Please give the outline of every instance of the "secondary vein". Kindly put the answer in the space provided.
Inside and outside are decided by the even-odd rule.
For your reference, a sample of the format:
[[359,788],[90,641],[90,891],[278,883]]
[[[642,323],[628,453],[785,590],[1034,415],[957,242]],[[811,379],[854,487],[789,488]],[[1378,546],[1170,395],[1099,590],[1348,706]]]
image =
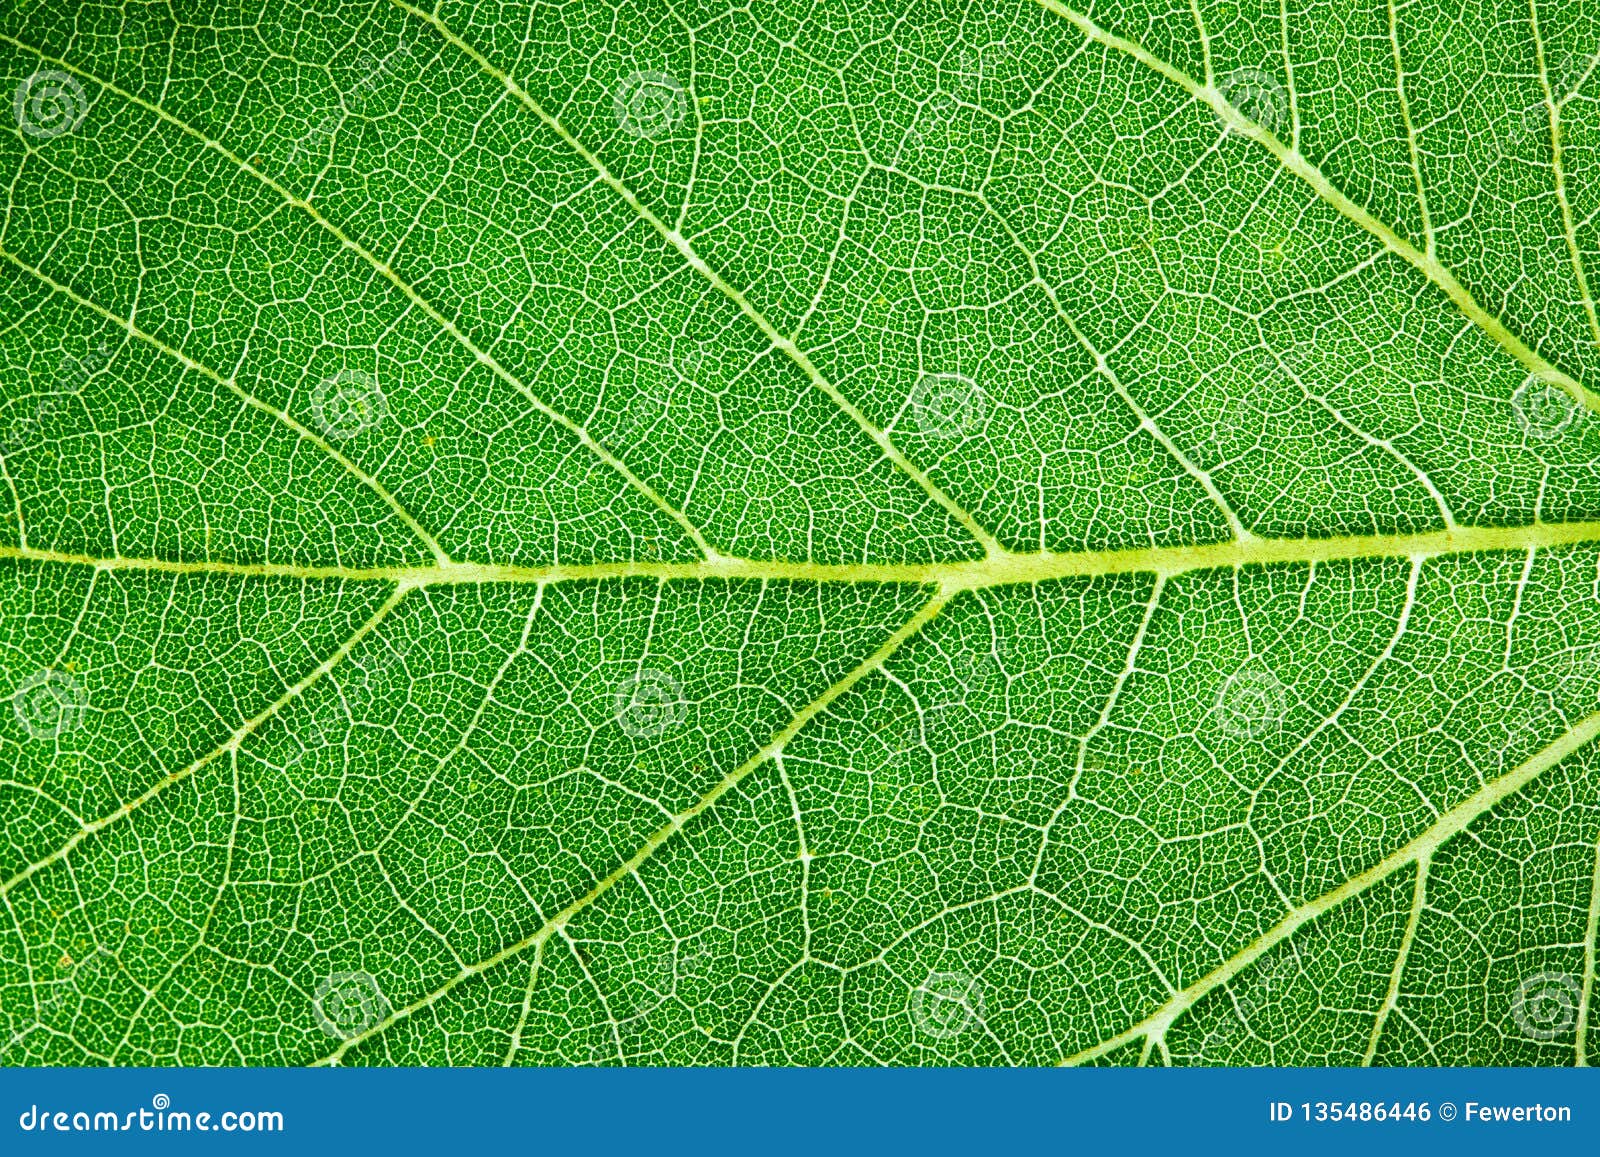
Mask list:
[[710,791],[655,832],[634,854],[615,868],[584,895],[573,901],[530,934],[481,961],[465,967],[443,984],[350,1038],[316,1064],[337,1063],[349,1050],[380,1033],[398,1021],[425,1010],[463,982],[513,958],[533,947],[538,952],[552,935],[561,934],[576,915],[597,901],[618,883],[633,875],[659,848],[762,764],[779,754],[794,736],[834,701],[867,676],[880,669],[903,644],[918,634],[958,592],[939,588],[922,608],[902,625],[877,650],[802,708],[768,743],[723,778]]
[[496,376],[517,391],[537,412],[569,433],[673,521],[708,559],[719,555],[682,510],[672,504],[590,435],[579,423],[545,403],[531,388],[449,319],[388,264],[359,243],[307,201],[234,152],[152,102],[82,69],[0,32],[0,40],[79,75],[162,120],[223,157],[273,191],[366,263]]
[[1428,860],[1437,849],[1504,800],[1516,794],[1547,770],[1600,735],[1600,711],[1587,717],[1508,774],[1490,782],[1440,816],[1438,820],[1399,849],[1336,888],[1289,911],[1280,921],[1228,960],[1181,991],[1131,1028],[1062,1060],[1061,1065],[1073,1065],[1094,1059],[1141,1038],[1163,1038],[1172,1024],[1208,993],[1231,980],[1257,959],[1322,914],[1363,893],[1401,869]]
[[1069,21],[1088,39],[1131,58],[1148,67],[1215,112],[1225,124],[1267,149],[1285,169],[1303,179],[1329,206],[1379,240],[1390,251],[1415,267],[1479,328],[1540,380],[1565,391],[1583,406],[1600,414],[1600,396],[1542,357],[1513,334],[1502,321],[1484,308],[1434,255],[1424,253],[1349,198],[1297,149],[1283,145],[1270,130],[1240,114],[1213,86],[1203,84],[1135,42],[1102,29],[1093,20],[1056,0],[1036,0],[1040,5]]
[[349,458],[283,410],[272,406],[247,391],[236,382],[142,329],[132,321],[100,305],[6,250],[0,248],[0,258],[37,279],[48,288],[118,325],[130,335],[171,358],[186,368],[229,390],[246,405],[267,415],[291,430],[300,438],[329,456],[380,498],[432,554],[440,565],[448,565],[453,561],[435,538],[398,499],[393,493]]
[[738,288],[734,287],[703,259],[683,234],[665,223],[593,154],[511,77],[446,26],[438,17],[399,0],[390,0],[398,7],[426,23],[497,81],[587,163],[606,184],[679,253],[681,257],[739,309],[755,325],[773,346],[781,351],[875,443],[886,458],[913,481],[992,555],[1003,549],[994,536],[897,448],[890,437],[834,386],[795,342],[781,334]]

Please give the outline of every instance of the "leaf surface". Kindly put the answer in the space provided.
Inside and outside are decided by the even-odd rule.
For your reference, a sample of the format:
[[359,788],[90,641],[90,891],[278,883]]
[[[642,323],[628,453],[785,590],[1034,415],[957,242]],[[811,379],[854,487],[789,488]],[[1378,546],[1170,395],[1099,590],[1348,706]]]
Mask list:
[[165,7],[0,3],[0,72],[12,98],[0,141],[0,685],[11,697],[1,724],[0,1008],[7,1064],[1588,1064],[1600,900],[1600,330],[1595,303],[1600,20],[1575,2],[1368,7],[1141,3],[872,6],[326,2]]

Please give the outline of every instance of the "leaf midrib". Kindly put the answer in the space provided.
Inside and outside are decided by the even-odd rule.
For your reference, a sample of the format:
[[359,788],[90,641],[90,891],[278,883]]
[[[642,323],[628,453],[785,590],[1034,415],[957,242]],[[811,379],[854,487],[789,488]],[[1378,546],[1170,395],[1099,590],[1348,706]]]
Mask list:
[[392,582],[408,589],[439,586],[487,584],[537,584],[634,578],[664,581],[785,581],[831,583],[902,583],[927,585],[957,591],[1041,583],[1059,579],[1141,573],[1169,576],[1197,570],[1394,557],[1423,558],[1491,551],[1527,551],[1600,543],[1600,520],[1489,527],[1462,526],[1426,532],[1302,539],[1254,538],[1205,544],[1026,553],[1003,551],[979,559],[948,562],[833,564],[725,557],[695,562],[623,562],[535,566],[454,562],[439,565],[361,568],[96,556],[0,544],[0,559],[128,571],[145,571],[169,574]]

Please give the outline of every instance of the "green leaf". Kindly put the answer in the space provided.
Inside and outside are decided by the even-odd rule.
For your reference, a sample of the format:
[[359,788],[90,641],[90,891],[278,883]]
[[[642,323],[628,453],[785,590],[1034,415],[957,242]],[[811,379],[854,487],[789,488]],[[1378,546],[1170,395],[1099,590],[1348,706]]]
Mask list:
[[1600,257],[1600,19],[1573,0],[1465,14],[1440,0],[1397,6],[1022,2],[993,6],[334,3],[155,6],[0,4],[0,176],[0,616],[1,1026],[5,1064],[1584,1063],[1592,1061],[1600,841],[1600,335],[1590,278]]

